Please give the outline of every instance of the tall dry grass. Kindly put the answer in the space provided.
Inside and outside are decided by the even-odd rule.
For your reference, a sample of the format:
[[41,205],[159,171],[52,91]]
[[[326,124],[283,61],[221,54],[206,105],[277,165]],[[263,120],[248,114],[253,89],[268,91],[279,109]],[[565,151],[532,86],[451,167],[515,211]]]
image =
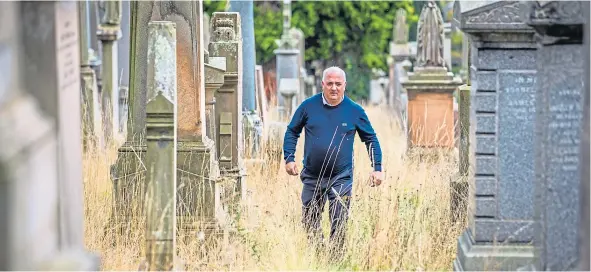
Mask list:
[[[379,107],[368,107],[367,112],[379,137],[383,153],[383,163],[386,179],[380,187],[370,187],[367,182],[371,171],[370,161],[364,145],[356,137],[354,183],[352,205],[346,244],[348,249],[342,263],[334,264],[316,256],[309,247],[301,226],[301,183],[299,177],[288,176],[282,168],[251,165],[248,170],[248,201],[237,233],[219,247],[205,252],[197,236],[188,243],[178,242],[178,255],[185,262],[187,270],[322,270],[332,269],[359,270],[449,270],[455,255],[457,238],[465,226],[451,223],[449,185],[458,168],[455,156],[431,156],[429,160],[405,153],[405,138],[389,113]],[[109,168],[116,158],[116,147],[104,152],[88,152],[84,158],[86,247],[102,255],[102,270],[136,270],[143,257],[144,243],[143,236],[144,226],[140,224],[124,237],[117,238],[127,242],[113,245],[103,232],[110,215],[112,200],[112,183],[109,176]],[[324,210],[323,227],[327,235],[329,229],[327,208]],[[302,156],[303,136],[298,145],[298,164]]]

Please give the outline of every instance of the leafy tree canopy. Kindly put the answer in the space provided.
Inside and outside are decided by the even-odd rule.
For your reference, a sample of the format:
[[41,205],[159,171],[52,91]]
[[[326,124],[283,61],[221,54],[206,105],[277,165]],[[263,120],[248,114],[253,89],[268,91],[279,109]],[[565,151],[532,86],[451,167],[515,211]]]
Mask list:
[[[335,60],[342,64],[344,54],[348,54],[347,59],[351,57],[355,58],[357,63],[367,68],[374,68],[387,69],[387,59],[395,16],[397,8],[404,8],[407,12],[407,21],[410,25],[418,20],[412,0],[402,1],[293,1],[291,26],[301,29],[305,36],[306,51],[305,56],[306,61],[317,60]],[[257,63],[264,63],[275,57],[273,52],[277,47],[275,41],[281,37],[283,20],[282,15],[282,1],[255,1],[254,17]],[[205,11],[210,14],[215,11],[223,11],[226,7],[226,1],[205,0]]]

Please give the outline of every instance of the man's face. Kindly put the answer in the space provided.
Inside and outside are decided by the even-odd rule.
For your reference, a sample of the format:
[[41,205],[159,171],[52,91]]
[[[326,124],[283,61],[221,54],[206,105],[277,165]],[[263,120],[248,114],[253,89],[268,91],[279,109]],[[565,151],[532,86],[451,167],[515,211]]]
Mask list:
[[327,74],[325,78],[322,82],[322,87],[325,98],[331,102],[335,102],[340,101],[344,94],[346,83],[343,77],[340,73],[336,72],[332,72]]

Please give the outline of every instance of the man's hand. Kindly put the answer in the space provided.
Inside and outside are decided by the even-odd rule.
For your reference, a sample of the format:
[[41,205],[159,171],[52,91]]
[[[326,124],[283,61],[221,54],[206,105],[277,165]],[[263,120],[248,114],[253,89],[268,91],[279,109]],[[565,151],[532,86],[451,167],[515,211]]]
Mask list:
[[370,177],[371,187],[380,186],[384,178],[383,173],[384,172],[379,171],[375,171],[373,172],[372,172]]
[[290,175],[291,175],[295,176],[299,174],[299,172],[297,168],[297,166],[295,162],[287,162],[285,166],[286,172]]

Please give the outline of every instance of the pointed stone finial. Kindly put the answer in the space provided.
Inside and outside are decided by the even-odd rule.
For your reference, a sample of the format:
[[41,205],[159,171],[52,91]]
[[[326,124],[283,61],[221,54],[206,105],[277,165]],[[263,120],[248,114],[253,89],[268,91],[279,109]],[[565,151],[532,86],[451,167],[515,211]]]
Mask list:
[[444,27],[441,12],[437,5],[434,1],[430,1],[423,6],[417,26],[417,47],[416,66],[421,67],[446,67],[443,53],[444,39]]
[[395,23],[393,31],[393,37],[394,43],[399,44],[403,44],[408,43],[409,38],[408,35],[409,27],[406,22],[406,17],[407,11],[401,8],[397,10],[396,14]]
[[283,32],[286,33],[288,32],[291,26],[291,1],[289,0],[283,0]]

